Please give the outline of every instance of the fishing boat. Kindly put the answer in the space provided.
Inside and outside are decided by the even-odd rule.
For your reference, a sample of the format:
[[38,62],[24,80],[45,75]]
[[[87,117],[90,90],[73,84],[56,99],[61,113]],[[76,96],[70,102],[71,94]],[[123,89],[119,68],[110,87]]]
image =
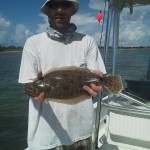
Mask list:
[[149,63],[147,71],[146,79],[134,80],[124,80],[127,82],[127,86],[126,91],[134,95],[139,97],[150,101],[150,57],[149,59]]
[[[116,95],[100,93],[95,99],[93,99],[95,111],[95,124],[93,134],[93,141],[95,150],[150,150],[150,105],[149,101],[140,97],[136,93],[132,94],[124,89]],[[117,59],[116,54],[118,51],[119,27],[120,19],[120,15],[121,11],[125,8],[129,8],[130,13],[133,13],[135,6],[139,6],[150,5],[150,0],[106,0],[105,2],[108,6],[108,13],[106,25],[106,30],[104,46],[104,54],[103,59],[105,64],[107,63],[107,59],[108,49],[110,41],[110,34],[112,30],[112,53],[111,57],[112,61],[111,65],[112,69],[111,74],[116,75],[116,66]],[[144,86],[139,85],[143,90],[144,92]],[[128,87],[129,89],[129,84]]]

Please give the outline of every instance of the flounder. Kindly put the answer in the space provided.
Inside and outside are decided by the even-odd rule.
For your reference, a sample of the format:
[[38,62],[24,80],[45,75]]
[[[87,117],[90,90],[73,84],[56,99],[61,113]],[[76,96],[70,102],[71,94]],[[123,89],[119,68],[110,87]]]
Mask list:
[[81,68],[73,66],[69,66],[71,67],[64,67],[50,70],[41,78],[30,83],[27,83],[25,87],[26,92],[31,96],[34,97],[38,96],[42,91],[43,93],[44,91],[46,100],[50,100],[54,99],[59,100],[67,100],[81,97],[85,96],[88,97],[90,96],[88,92],[87,92],[83,89],[83,85],[89,85],[92,83],[99,85],[105,86],[107,90],[114,94],[118,94],[122,89],[123,88],[122,81],[120,76],[116,75],[115,76],[111,75],[101,78],[97,76],[88,69],[86,68]]

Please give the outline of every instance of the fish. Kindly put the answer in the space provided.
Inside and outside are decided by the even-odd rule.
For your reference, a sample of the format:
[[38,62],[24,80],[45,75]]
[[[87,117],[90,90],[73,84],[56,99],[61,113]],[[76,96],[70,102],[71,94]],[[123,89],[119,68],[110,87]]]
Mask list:
[[53,99],[60,100],[67,100],[77,98],[90,97],[89,93],[83,89],[84,84],[85,85],[89,86],[92,82],[96,85],[101,85],[103,86],[109,91],[113,94],[118,94],[123,88],[123,86],[121,76],[117,75],[111,75],[105,76],[102,78],[99,77],[93,73],[87,68],[81,68],[74,66],[67,66],[69,67],[64,67],[52,69],[50,70],[44,75],[41,78],[29,83],[26,83],[25,90],[29,96],[36,97],[42,92],[46,93],[45,94],[45,99],[48,101]]

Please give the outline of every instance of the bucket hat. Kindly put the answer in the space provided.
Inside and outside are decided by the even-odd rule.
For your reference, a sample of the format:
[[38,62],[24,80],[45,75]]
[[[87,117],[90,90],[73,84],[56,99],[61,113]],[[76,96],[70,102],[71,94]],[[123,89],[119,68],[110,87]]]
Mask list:
[[[74,10],[72,15],[73,15],[78,11],[79,7],[79,2],[76,0],[66,0],[64,1],[69,1],[73,3]],[[55,1],[53,0],[46,0],[46,1],[41,8],[41,11],[46,15],[48,15],[46,8],[45,8],[47,3],[51,1]]]

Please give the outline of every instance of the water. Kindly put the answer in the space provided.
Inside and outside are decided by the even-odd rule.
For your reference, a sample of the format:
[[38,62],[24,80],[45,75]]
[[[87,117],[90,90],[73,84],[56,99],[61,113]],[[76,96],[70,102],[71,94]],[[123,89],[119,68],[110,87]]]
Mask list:
[[[27,145],[26,143],[27,133],[28,111],[28,97],[25,93],[24,91],[24,87],[20,84],[18,84],[18,76],[20,64],[21,56],[21,52],[15,52],[13,53],[0,53],[0,150],[21,150],[25,149]],[[118,51],[117,59],[118,58],[117,64],[117,68],[116,72],[122,76],[123,80],[126,79],[140,79],[146,76],[150,54],[150,49],[140,49],[136,50],[126,50]],[[107,64],[108,72],[111,70],[110,65],[111,67],[110,51],[108,57],[109,61]]]
[[0,150],[23,150],[26,146],[27,127],[27,123],[28,103],[27,97],[24,91],[24,87],[21,85],[17,83],[18,77],[19,68],[21,56],[21,53],[0,53]]
[[[116,74],[117,74],[121,75],[123,79],[137,79],[137,80],[145,78],[147,74],[148,65],[149,65],[150,52],[150,48],[139,48],[137,49],[123,50],[119,50],[117,55],[116,56]],[[110,58],[111,58],[111,51],[109,51],[108,56],[108,60],[109,60],[107,64],[108,72],[110,71],[111,73],[111,64],[112,62]]]

